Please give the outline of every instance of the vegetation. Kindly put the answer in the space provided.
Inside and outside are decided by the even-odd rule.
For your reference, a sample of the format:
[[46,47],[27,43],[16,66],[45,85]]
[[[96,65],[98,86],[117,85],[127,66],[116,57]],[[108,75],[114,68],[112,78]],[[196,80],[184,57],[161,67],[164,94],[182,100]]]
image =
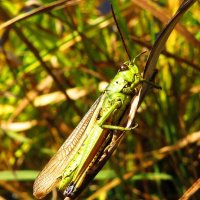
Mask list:
[[[107,82],[112,79],[118,69],[118,65],[128,59],[110,10],[108,1],[77,0],[61,1],[12,1],[2,0],[0,4],[0,37],[0,95],[0,199],[33,199],[32,192],[33,182],[39,172],[61,145],[103,90]],[[200,50],[199,13],[199,6],[196,2],[183,17],[172,33],[160,58],[157,65],[158,73],[154,82],[162,87],[162,90],[150,90],[140,108],[135,120],[140,126],[131,133],[127,134],[109,161],[83,193],[80,199],[126,199],[143,199],[147,200],[168,199],[178,199],[195,183],[200,188],[200,181],[198,182],[200,164],[199,160],[200,124],[200,65],[199,54]],[[182,1],[163,0],[159,1],[131,0],[133,1],[116,1],[114,6],[117,19],[132,58],[146,50],[150,50],[161,30],[177,9]],[[148,53],[142,55],[136,60],[141,72],[143,72]],[[63,199],[62,194],[58,191],[54,191],[46,199]],[[197,190],[191,199],[199,199],[200,194]]]

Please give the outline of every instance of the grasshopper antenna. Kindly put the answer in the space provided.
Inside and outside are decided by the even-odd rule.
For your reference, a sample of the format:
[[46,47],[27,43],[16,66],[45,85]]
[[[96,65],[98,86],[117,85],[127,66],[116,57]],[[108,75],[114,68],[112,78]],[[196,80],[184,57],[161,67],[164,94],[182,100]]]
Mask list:
[[114,11],[111,1],[110,3],[111,9],[114,20],[120,35],[123,45],[126,51],[128,57],[131,62],[131,57],[129,53],[124,39],[121,31],[119,25],[117,21],[116,16],[114,12]]

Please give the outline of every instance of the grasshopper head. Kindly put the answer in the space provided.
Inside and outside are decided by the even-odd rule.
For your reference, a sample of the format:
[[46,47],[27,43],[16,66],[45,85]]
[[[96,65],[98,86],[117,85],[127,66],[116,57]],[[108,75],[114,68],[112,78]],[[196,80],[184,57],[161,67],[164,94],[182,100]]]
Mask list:
[[124,80],[130,83],[135,82],[133,81],[137,81],[136,79],[140,77],[141,75],[139,72],[139,70],[135,63],[134,64],[134,60],[132,61],[128,61],[124,63],[123,64],[120,68],[119,71],[120,72],[124,75],[123,76]]
[[138,67],[134,64],[134,61],[128,61],[124,63],[123,63],[120,68],[117,74],[108,86],[107,85],[106,91],[119,92],[120,92],[125,88],[129,87],[132,85],[136,85],[140,82],[141,78],[141,73],[140,75]]

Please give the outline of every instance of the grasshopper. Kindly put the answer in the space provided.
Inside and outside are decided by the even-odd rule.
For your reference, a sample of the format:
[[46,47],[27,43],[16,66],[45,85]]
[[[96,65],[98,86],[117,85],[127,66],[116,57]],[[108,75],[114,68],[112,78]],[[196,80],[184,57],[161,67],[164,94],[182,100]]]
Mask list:
[[145,81],[142,77],[135,63],[135,60],[125,62],[120,68],[117,74],[106,88],[102,95],[95,102],[76,128],[40,173],[34,183],[33,189],[33,193],[36,198],[40,199],[46,196],[54,187],[58,185],[59,189],[64,191],[64,195],[70,197],[75,195],[78,191],[91,169],[96,167],[95,164],[103,156],[102,152],[105,150],[112,138],[112,132],[116,130],[127,131],[134,129],[136,126],[129,128],[118,126],[118,124],[126,109],[129,105],[133,96],[137,94],[137,91],[140,84]]
[[116,20],[113,8],[111,3],[111,10],[129,59],[130,60],[122,64],[117,74],[106,88],[102,95],[98,98],[84,117],[68,138],[40,173],[34,183],[33,189],[33,193],[36,198],[40,199],[46,196],[54,187],[58,186],[59,189],[63,191],[66,198],[76,198],[82,191],[91,179],[93,179],[98,172],[104,165],[115,149],[122,138],[123,134],[117,135],[117,131],[122,131],[122,132],[131,130],[137,127],[137,123],[134,127],[124,127],[118,125],[130,104],[133,97],[138,94],[138,90],[142,82],[145,82],[154,87],[159,89],[161,88],[148,81],[143,78],[135,62],[135,59],[131,60],[121,33]]

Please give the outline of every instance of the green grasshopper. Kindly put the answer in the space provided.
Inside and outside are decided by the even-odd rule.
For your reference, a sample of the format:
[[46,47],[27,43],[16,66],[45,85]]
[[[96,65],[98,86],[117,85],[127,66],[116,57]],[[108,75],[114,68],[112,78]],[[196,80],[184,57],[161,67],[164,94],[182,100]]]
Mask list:
[[125,62],[120,68],[117,74],[107,87],[102,95],[96,101],[76,128],[54,156],[40,173],[34,183],[33,190],[34,196],[39,199],[45,197],[54,187],[58,185],[59,189],[64,190],[64,196],[74,196],[78,191],[90,170],[95,167],[94,163],[102,157],[102,152],[106,149],[112,137],[112,130],[128,131],[133,129],[136,127],[128,128],[117,126],[126,109],[129,105],[133,96],[137,94],[138,87],[143,82],[145,82],[133,60]]
[[[63,190],[67,200],[68,198],[74,198],[78,196],[89,182],[98,172],[104,165],[115,149],[122,138],[123,134],[118,135],[118,131],[122,131],[122,132],[131,130],[137,127],[137,124],[133,127],[129,128],[118,125],[130,104],[133,97],[138,94],[138,90],[141,83],[145,82],[156,88],[160,88],[150,82],[143,79],[138,68],[135,64],[135,58],[134,60],[125,62],[120,68],[117,74],[107,87],[102,95],[98,98],[72,133],[40,173],[34,183],[33,189],[33,193],[36,198],[40,199],[44,197],[57,186],[61,190]],[[115,17],[114,11],[111,4],[112,13],[128,56],[130,60],[131,60]]]

